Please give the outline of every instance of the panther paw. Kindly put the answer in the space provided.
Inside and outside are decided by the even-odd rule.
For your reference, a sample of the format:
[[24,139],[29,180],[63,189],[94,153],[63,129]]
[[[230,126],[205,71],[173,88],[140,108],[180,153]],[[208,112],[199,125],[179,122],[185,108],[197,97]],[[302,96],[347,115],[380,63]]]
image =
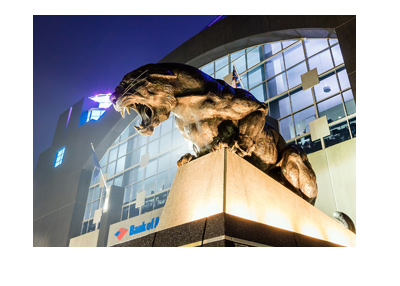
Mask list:
[[223,142],[219,142],[218,144],[213,146],[211,150],[212,151],[214,152],[215,151],[222,149],[226,147],[229,148],[229,145],[227,143]]
[[177,161],[177,166],[180,167],[189,162],[194,158],[191,153],[186,153],[185,155],[180,158],[181,159]]

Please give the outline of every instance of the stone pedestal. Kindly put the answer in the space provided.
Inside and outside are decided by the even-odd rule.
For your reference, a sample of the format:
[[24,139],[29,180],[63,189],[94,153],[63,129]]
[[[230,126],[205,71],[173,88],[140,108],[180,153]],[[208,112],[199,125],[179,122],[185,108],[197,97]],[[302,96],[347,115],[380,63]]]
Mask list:
[[166,203],[160,217],[158,227],[150,234],[114,245],[115,246],[355,246],[355,234],[346,229],[339,223],[303,200],[243,159],[227,150],[223,149],[195,160],[179,168]]

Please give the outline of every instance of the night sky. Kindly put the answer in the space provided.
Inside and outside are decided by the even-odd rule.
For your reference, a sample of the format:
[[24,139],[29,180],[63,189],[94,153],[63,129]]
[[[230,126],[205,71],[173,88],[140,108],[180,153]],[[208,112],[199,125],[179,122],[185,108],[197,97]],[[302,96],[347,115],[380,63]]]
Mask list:
[[156,63],[173,50],[198,33],[218,16],[170,16],[33,16],[33,168],[35,168],[39,155],[51,146],[52,141],[59,115],[82,98],[100,93],[111,93],[125,74],[147,63]]

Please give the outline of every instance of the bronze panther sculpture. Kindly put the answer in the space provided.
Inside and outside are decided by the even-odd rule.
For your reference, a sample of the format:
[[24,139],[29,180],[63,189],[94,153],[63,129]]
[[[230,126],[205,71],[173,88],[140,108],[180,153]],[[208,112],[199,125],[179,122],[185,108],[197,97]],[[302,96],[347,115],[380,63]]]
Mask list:
[[288,145],[279,133],[265,122],[265,118],[268,112],[268,106],[254,98],[252,94],[245,90],[233,88],[223,81],[210,77],[198,69],[188,65],[173,63],[162,63],[145,65],[125,75],[110,97],[115,109],[124,117],[126,112],[130,113],[130,109],[134,109],[142,118],[142,122],[136,128],[141,135],[148,136],[152,135],[155,127],[168,118],[171,112],[175,115],[175,122],[182,135],[192,142],[196,157],[188,153],[183,156],[178,162],[178,167],[191,160],[223,147],[227,147],[290,189],[311,204],[315,203],[317,192],[316,176],[308,160],[306,153],[296,145]]

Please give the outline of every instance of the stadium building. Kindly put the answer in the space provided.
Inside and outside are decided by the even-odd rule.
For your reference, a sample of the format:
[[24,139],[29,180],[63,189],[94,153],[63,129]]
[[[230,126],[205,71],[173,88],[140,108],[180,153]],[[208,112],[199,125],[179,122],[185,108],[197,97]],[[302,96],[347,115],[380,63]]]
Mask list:
[[[356,224],[356,37],[356,16],[228,16],[220,18],[159,61],[185,63],[196,67],[215,78],[230,81],[234,68],[239,75],[242,87],[248,90],[259,100],[268,104],[270,121],[277,128],[288,143],[294,142],[304,148],[316,173],[319,192],[315,207],[332,218],[335,211],[344,212]],[[140,122],[140,116],[134,114],[125,119],[110,106],[107,94],[83,98],[60,115],[51,147],[41,154],[34,172],[33,207],[33,246],[113,246],[132,234],[139,235],[156,226],[166,201],[177,170],[176,161],[187,152],[193,153],[191,143],[185,140],[175,126],[173,116],[161,124],[150,137],[141,137],[133,126]],[[322,138],[313,138],[309,123],[322,118],[330,131]],[[94,172],[92,142],[103,172]],[[107,212],[100,217],[101,211],[106,208]],[[137,225],[130,229],[123,225]]]

